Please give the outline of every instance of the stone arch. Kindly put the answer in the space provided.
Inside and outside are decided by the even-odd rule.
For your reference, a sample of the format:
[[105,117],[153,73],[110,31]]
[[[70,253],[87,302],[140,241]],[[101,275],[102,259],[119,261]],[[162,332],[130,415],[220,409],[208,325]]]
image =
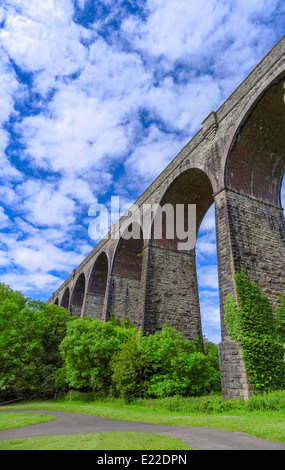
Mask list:
[[133,325],[141,325],[140,312],[140,293],[144,242],[143,237],[143,233],[140,225],[136,222],[131,222],[124,231],[117,245],[114,255],[111,272],[108,313],[113,314],[121,319],[128,318]]
[[284,106],[285,84],[285,71],[283,70],[268,84],[264,88],[247,106],[234,129],[234,133],[227,147],[224,164],[224,186],[228,188],[275,206],[281,207],[281,186],[285,168],[285,136],[284,132],[285,118]]
[[[141,279],[142,260],[142,256],[143,246],[144,245],[142,229],[137,222],[133,222],[125,229],[118,243],[115,253],[114,257],[112,270],[113,274],[125,276],[130,277],[136,279]],[[129,235],[132,231],[135,237]]]
[[81,315],[84,300],[86,285],[86,281],[85,274],[81,273],[78,277],[75,283],[72,294],[71,299],[70,311],[72,315],[82,316]]
[[68,286],[65,290],[61,300],[60,306],[61,306],[68,310],[69,309],[70,295],[70,290]]
[[[165,190],[159,202],[161,207],[168,204],[174,207],[179,204],[184,206],[184,230],[187,231],[187,228],[191,222],[188,218],[188,204],[195,205],[196,207],[196,234],[197,236],[201,224],[208,210],[214,202],[213,195],[213,188],[212,183],[205,171],[200,168],[195,167],[191,167],[178,174]],[[179,249],[178,245],[180,241],[175,229],[173,239],[167,239],[166,226],[165,228],[166,218],[165,212],[163,213],[162,224],[162,239],[155,239],[153,227],[152,230],[152,241],[155,246],[167,247],[175,250]],[[174,224],[176,229],[176,212],[174,209]],[[196,251],[194,247],[192,251]]]
[[166,218],[162,219],[162,235],[160,239],[156,238],[153,229],[151,243],[145,248],[146,254],[144,258],[148,260],[144,282],[145,289],[144,314],[144,332],[154,332],[161,328],[166,321],[172,326],[183,332],[185,336],[191,339],[198,335],[202,342],[202,331],[195,254],[195,240],[192,249],[179,249],[179,241],[184,241],[177,236],[176,225],[176,204],[184,205],[184,227],[185,233],[192,223],[188,216],[188,204],[196,206],[196,230],[194,234],[195,239],[203,219],[208,210],[213,203],[213,186],[206,172],[199,168],[191,167],[175,175],[176,177],[170,182],[161,195],[160,204],[162,208],[167,204],[174,207],[175,235],[173,239],[167,239]]
[[[231,142],[227,146],[226,155],[224,163],[224,189],[215,197],[216,204],[219,208],[219,221],[220,244],[225,254],[225,237],[221,235],[225,230],[229,235],[226,242],[230,245],[226,256],[232,260],[231,276],[232,280],[235,273],[243,265],[253,281],[258,283],[269,297],[274,308],[278,305],[280,293],[285,293],[284,267],[285,247],[285,223],[281,200],[281,188],[285,167],[285,105],[284,100],[285,72],[283,67],[263,88],[259,94],[253,98],[244,111],[233,131]],[[224,256],[220,255],[220,270],[222,297],[224,298],[228,291],[234,291],[233,281],[229,281],[229,266]]]
[[108,277],[109,263],[107,254],[105,252],[101,252],[95,261],[90,274],[87,287],[84,310],[84,314],[93,318],[101,320],[103,313],[103,307],[107,284]]
[[223,189],[215,195],[220,302],[222,342],[219,347],[220,355],[222,387],[225,398],[237,398],[241,396],[248,398],[252,390],[252,386],[247,378],[240,348],[229,338],[224,319],[224,304],[226,296],[230,292],[235,295],[234,275],[243,267],[252,281],[258,284],[263,293],[267,296],[275,311],[279,302],[280,294],[285,294],[285,220],[281,202],[281,187],[285,166],[285,136],[284,132],[285,122],[284,83],[285,74],[284,65],[248,103],[234,127],[223,157],[224,182]]
[[59,300],[57,297],[54,302],[55,305],[59,305]]
[[108,267],[109,263],[107,255],[105,252],[101,252],[95,261],[91,272],[89,278],[88,283],[87,292],[94,294],[99,294],[104,295],[105,293],[107,281],[108,273]]

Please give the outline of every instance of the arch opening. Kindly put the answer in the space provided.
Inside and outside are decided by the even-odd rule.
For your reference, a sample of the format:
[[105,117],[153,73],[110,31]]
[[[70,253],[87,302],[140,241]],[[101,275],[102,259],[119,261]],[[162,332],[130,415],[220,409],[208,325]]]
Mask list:
[[59,305],[59,300],[57,297],[54,302],[54,305]]
[[72,315],[75,315],[80,316],[84,300],[86,282],[84,273],[81,273],[76,282],[73,291],[71,301],[70,311]]
[[152,240],[154,245],[177,250],[179,249],[179,242],[184,242],[179,236],[177,228],[177,205],[184,205],[184,227],[181,227],[180,233],[189,231],[189,229],[193,221],[189,220],[189,214],[188,205],[196,205],[196,219],[195,223],[196,227],[196,236],[197,236],[199,229],[205,215],[210,207],[213,203],[213,188],[210,180],[203,170],[197,168],[193,168],[188,170],[178,177],[167,190],[161,200],[160,206],[169,205],[173,207],[174,219],[174,239],[169,239],[167,235],[167,216],[164,212],[162,215],[162,237],[157,239],[154,235],[154,228],[152,231]]
[[95,262],[92,271],[90,275],[87,291],[88,293],[101,295],[105,295],[106,285],[107,285],[108,269],[108,260],[107,256],[103,251],[99,256]]
[[61,306],[68,310],[69,306],[70,296],[70,289],[67,287],[64,292],[60,305]]
[[141,295],[141,281],[142,273],[143,251],[144,243],[142,229],[136,222],[132,222],[128,227],[120,240],[115,254],[111,278],[111,296],[109,304],[109,314],[113,314],[121,320],[125,318],[129,319],[132,324],[136,326],[140,326],[142,322],[140,309]]
[[204,340],[207,340],[216,344],[220,343],[221,339],[220,299],[219,295],[218,274],[217,246],[216,235],[215,204],[213,204],[206,213],[198,232],[196,247],[196,259],[198,283],[199,299],[200,304],[202,328]]
[[[166,217],[162,221],[162,238],[155,237],[152,229],[152,242],[149,248],[150,253],[149,257],[151,261],[147,280],[149,291],[146,298],[147,314],[145,325],[145,330],[151,332],[161,329],[165,321],[182,333],[192,341],[197,334],[202,342],[203,340],[196,262],[196,246],[188,250],[179,249],[179,244],[182,240],[175,229],[175,236],[172,240],[167,238],[167,222]],[[165,192],[159,205],[163,207],[166,203],[173,207],[175,216],[174,221],[176,227],[177,204],[184,205],[184,226],[181,231],[189,232],[189,227],[194,224],[195,231],[194,235],[195,241],[204,217],[214,201],[212,184],[206,173],[198,168],[192,168],[179,175]],[[188,205],[196,205],[195,220],[189,218]]]
[[285,135],[284,131],[285,123],[284,100],[285,72],[283,72],[265,91],[259,98],[245,117],[236,134],[227,159],[225,170],[225,187],[281,208],[281,186],[285,168]]
[[102,252],[96,260],[93,267],[90,275],[86,294],[86,298],[84,311],[84,315],[86,315],[96,319],[102,320],[103,312],[103,308],[106,289],[108,276],[108,258],[105,252]]
[[142,230],[136,223],[131,223],[128,228],[126,232],[132,233],[139,233],[141,237],[137,238],[128,238],[128,236],[125,232],[119,243],[115,257],[113,269],[113,274],[122,276],[126,276],[131,278],[140,280],[141,278],[143,245],[144,245]]

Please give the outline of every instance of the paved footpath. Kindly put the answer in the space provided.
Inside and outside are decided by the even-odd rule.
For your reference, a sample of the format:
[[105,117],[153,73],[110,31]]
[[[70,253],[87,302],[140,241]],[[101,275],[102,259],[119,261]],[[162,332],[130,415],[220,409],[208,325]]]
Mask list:
[[285,444],[270,441],[256,438],[244,433],[234,432],[226,432],[204,427],[194,427],[158,425],[138,422],[124,421],[120,421],[94,416],[75,413],[42,410],[0,410],[0,420],[1,418],[1,412],[27,412],[56,415],[56,419],[48,422],[24,427],[0,431],[0,440],[16,439],[20,438],[70,434],[82,434],[112,432],[128,432],[153,433],[171,436],[180,439],[188,445],[197,450],[285,450]]

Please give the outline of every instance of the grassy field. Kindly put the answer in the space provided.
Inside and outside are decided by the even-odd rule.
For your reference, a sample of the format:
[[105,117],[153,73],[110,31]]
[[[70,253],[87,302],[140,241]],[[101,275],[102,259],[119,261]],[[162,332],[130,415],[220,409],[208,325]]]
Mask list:
[[51,420],[55,419],[55,416],[42,414],[17,412],[10,413],[0,412],[0,430],[4,430],[32,425],[47,422]]
[[71,435],[31,438],[4,441],[0,442],[0,450],[154,450],[158,451],[167,450],[193,450],[179,439],[153,434],[129,432],[119,433],[111,433]]
[[59,401],[29,402],[2,407],[0,409],[28,409],[64,411],[94,415],[118,420],[137,421],[158,424],[185,426],[204,426],[223,430],[248,433],[253,436],[275,441],[285,442],[285,391],[254,397],[248,402],[224,402],[219,396],[196,398],[188,398],[174,397],[170,399],[158,400],[139,400],[135,403],[127,404],[120,400],[74,401],[65,400]]

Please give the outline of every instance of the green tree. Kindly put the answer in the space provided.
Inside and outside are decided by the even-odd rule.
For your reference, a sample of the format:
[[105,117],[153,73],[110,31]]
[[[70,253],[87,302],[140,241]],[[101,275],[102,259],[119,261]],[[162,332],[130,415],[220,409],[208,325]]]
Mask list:
[[70,313],[61,307],[54,305],[47,305],[42,302],[32,301],[24,296],[20,292],[14,291],[4,284],[0,284],[0,392],[1,400],[12,399],[21,396],[25,398],[36,397],[48,398],[55,395],[57,388],[55,380],[56,371],[62,365],[59,349],[59,345],[66,333],[66,323],[71,320]]
[[112,364],[112,376],[113,390],[121,397],[129,401],[138,397],[163,397],[177,395],[199,395],[212,391],[219,391],[221,387],[217,346],[210,343],[205,344],[206,354],[201,353],[201,343],[197,337],[191,342],[184,339],[182,334],[165,324],[161,330],[152,335],[142,336],[141,331],[122,346],[118,354],[113,357]]
[[218,345],[209,341],[204,336],[203,340],[204,346],[204,353],[207,358],[212,366],[213,369],[211,375],[211,380],[210,391],[213,392],[220,392],[221,390],[221,378],[220,373],[219,354]]
[[39,312],[44,326],[41,339],[42,347],[41,363],[40,367],[41,373],[41,378],[37,393],[38,397],[48,398],[54,396],[59,390],[57,378],[58,370],[63,366],[63,362],[59,348],[59,347],[67,332],[67,325],[70,321],[74,321],[75,317],[71,317],[70,312],[63,308],[56,305],[51,305],[38,301],[33,301],[28,303],[29,307],[34,309]]
[[136,334],[130,337],[121,347],[117,354],[113,356],[111,364],[112,370],[112,388],[114,396],[119,396],[125,400],[130,401],[136,398],[145,396],[146,392],[146,382],[149,376],[149,363],[142,357],[141,348],[142,337],[141,330]]
[[146,384],[147,388],[147,393],[149,396],[160,397],[177,395],[186,396],[197,396],[209,392],[216,381],[216,372],[211,363],[211,359],[201,352],[201,346],[200,342],[195,340],[192,344],[188,339],[184,339],[182,334],[173,328],[165,324],[160,332],[143,337],[141,345],[142,357],[149,365],[151,369],[150,377]]
[[103,323],[98,320],[94,320],[88,317],[83,318],[79,318],[68,324],[67,333],[60,346],[60,350],[64,361],[63,369],[65,375],[65,379],[69,386],[76,389],[108,392],[111,384],[111,360],[114,354],[118,352],[122,343],[135,334],[135,329],[129,326],[119,325],[111,321]]
[[0,390],[2,399],[11,398],[15,398],[22,394],[36,390],[39,382],[39,359],[42,354],[42,334],[44,330],[44,324],[39,313],[35,310],[28,307],[28,300],[21,293],[12,291],[8,286],[1,284],[0,287]]

